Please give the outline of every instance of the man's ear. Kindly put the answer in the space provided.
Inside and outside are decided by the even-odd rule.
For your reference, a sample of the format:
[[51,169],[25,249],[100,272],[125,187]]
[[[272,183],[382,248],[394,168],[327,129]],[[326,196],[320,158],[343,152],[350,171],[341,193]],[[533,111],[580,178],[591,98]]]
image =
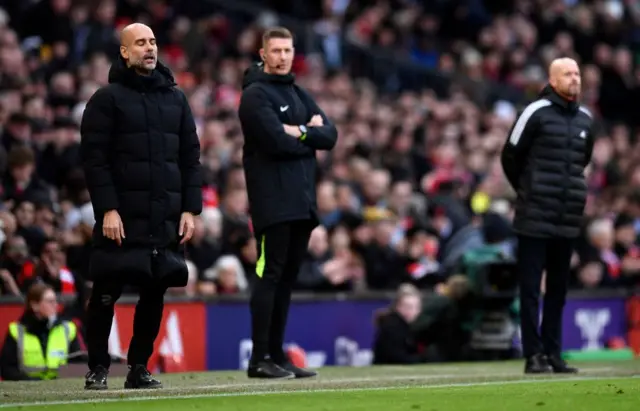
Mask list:
[[264,48],[262,48],[259,50],[260,58],[263,61],[265,61]]
[[126,60],[128,60],[129,56],[128,54],[128,50],[126,46],[120,46],[120,53],[122,57]]

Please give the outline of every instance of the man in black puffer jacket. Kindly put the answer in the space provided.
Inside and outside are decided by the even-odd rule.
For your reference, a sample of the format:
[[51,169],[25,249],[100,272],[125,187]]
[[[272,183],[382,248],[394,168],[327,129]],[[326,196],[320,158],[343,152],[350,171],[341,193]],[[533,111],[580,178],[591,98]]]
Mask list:
[[157,61],[157,47],[152,30],[143,24],[133,24],[122,30],[121,55],[111,68],[108,85],[98,90],[90,99],[84,112],[81,127],[81,156],[96,220],[93,233],[94,248],[91,258],[90,274],[94,284],[88,308],[87,333],[90,372],[86,380],[86,389],[106,389],[109,364],[108,343],[115,303],[127,283],[139,286],[140,299],[136,309],[133,335],[128,352],[128,363],[131,368],[124,388],[156,388],[162,385],[148,373],[147,366],[161,324],[164,294],[167,288],[185,286],[188,278],[182,245],[192,237],[195,217],[202,209],[200,148],[193,118],[185,95],[179,91],[169,70]]
[[[512,128],[502,154],[502,163],[505,174],[518,195],[513,229],[518,233],[518,269],[520,277],[521,319],[523,350],[526,358],[525,373],[551,372],[577,372],[574,368],[568,367],[561,358],[562,313],[565,302],[574,239],[579,236],[588,189],[583,173],[591,158],[593,148],[592,117],[588,110],[576,102],[580,92],[580,73],[577,63],[570,59],[557,59],[551,65],[549,71],[550,84],[544,89],[539,99],[528,105],[520,115]],[[541,336],[537,331],[542,270],[546,270],[546,288]]]
[[316,202],[316,150],[331,150],[338,139],[336,129],[329,121],[307,92],[294,84],[294,77],[290,72],[294,55],[292,35],[286,28],[275,28],[266,31],[263,37],[263,47],[260,51],[263,64],[252,67],[246,72],[239,110],[239,116],[244,136],[243,158],[252,220],[258,244],[259,257],[256,269],[257,278],[251,298],[253,350],[247,376],[254,378],[298,378],[314,376],[314,372],[298,368],[286,361],[282,348],[292,289],[305,255],[312,230],[318,225]]

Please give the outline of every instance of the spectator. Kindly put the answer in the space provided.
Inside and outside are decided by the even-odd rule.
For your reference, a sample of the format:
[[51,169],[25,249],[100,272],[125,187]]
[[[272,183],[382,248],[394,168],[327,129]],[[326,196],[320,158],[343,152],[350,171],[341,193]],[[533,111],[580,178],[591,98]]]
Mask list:
[[8,161],[9,175],[4,185],[5,193],[5,198],[16,202],[25,201],[29,201],[35,203],[51,203],[51,199],[48,186],[35,173],[35,156],[33,150],[28,147],[18,147],[11,150],[9,154]]
[[16,218],[17,226],[16,234],[22,236],[27,241],[29,248],[32,253],[38,253],[41,245],[44,240],[44,234],[35,224],[35,207],[33,203],[25,200],[20,202],[14,207],[13,212]]
[[627,214],[619,214],[614,222],[615,234],[615,251],[616,255],[620,261],[621,267],[621,278],[626,284],[637,285],[640,279],[640,248],[637,244],[633,218]]
[[36,261],[28,261],[23,265],[22,270],[18,278],[19,286],[24,290],[28,290],[33,284],[42,282],[48,285],[57,293],[62,294],[73,295],[77,292],[75,278],[73,274],[66,266],[66,257],[64,252],[57,241],[53,239],[48,239],[43,246],[39,259]]
[[47,183],[55,187],[61,187],[65,184],[70,173],[74,168],[78,167],[79,159],[79,139],[78,124],[72,119],[68,117],[60,117],[55,119],[53,123],[52,142],[46,145],[40,157],[38,169],[39,173]]
[[215,286],[214,290],[216,294],[234,294],[246,292],[248,286],[246,276],[241,264],[237,257],[229,255],[219,257],[214,267],[205,271],[200,281],[212,282]]
[[464,302],[470,291],[470,284],[466,276],[458,275],[453,275],[445,283],[441,283],[436,286],[435,293],[427,297],[422,304],[422,310],[413,323],[412,327],[416,340],[425,346],[425,351],[431,361],[458,361],[463,359],[464,351],[469,336],[465,332],[462,327],[465,319]]
[[7,122],[2,137],[2,141],[6,154],[16,147],[26,146],[31,143],[31,127],[28,116],[22,113],[12,113]]
[[378,311],[375,315],[376,334],[373,346],[374,356],[373,363],[377,365],[402,364],[411,364],[423,362],[427,359],[420,351],[411,329],[412,324],[420,313],[421,309],[420,295],[417,289],[409,284],[404,284],[397,289],[395,299],[389,308]]
[[432,230],[419,226],[414,226],[408,230],[406,234],[407,246],[407,270],[414,283],[422,285],[432,286],[442,281],[442,277],[444,273],[440,264],[437,258],[439,250],[439,241],[436,233]]
[[[333,256],[330,250],[329,235],[327,231],[323,226],[320,226],[312,232],[306,257],[303,261],[297,281],[297,289],[310,290],[318,292],[327,291],[343,291],[348,290],[352,287],[350,283],[351,277],[350,262],[348,253],[339,253]],[[342,234],[348,239],[348,233],[344,233],[344,228],[338,227],[334,231],[335,236]]]
[[21,291],[17,284],[16,280],[11,272],[5,269],[0,269],[0,296],[4,295],[21,296]]
[[[77,354],[81,351],[77,336],[77,328],[74,323],[57,319],[57,313],[58,303],[53,289],[45,284],[37,284],[28,289],[24,312],[19,320],[10,323],[0,354],[0,376],[5,380],[11,381],[28,380],[34,381],[43,380],[49,380],[57,378],[59,369],[70,361],[70,354]],[[76,356],[77,361],[87,361],[81,356]]]
[[16,280],[21,271],[23,266],[29,257],[29,249],[26,242],[23,237],[15,235],[9,238],[2,244],[2,252],[1,263],[2,269],[10,272],[15,281]]
[[202,273],[206,270],[214,266],[216,260],[220,257],[220,253],[217,244],[211,242],[207,235],[206,229],[203,221],[201,217],[197,217],[194,222],[195,224],[193,236],[186,246],[186,252],[189,259],[194,263],[198,273]]
[[[586,254],[583,258],[585,262],[589,261],[589,267],[585,275],[590,275],[584,279],[588,282],[583,284],[590,287],[597,286],[613,286],[618,283],[621,273],[621,261],[614,249],[615,243],[615,235],[613,222],[609,219],[601,218],[593,221],[589,226],[587,232],[588,243]],[[590,274],[595,272],[595,265],[601,266],[604,270],[597,280],[595,274]]]
[[393,247],[391,242],[393,230],[396,222],[384,214],[381,216],[372,215],[371,218],[381,218],[371,223],[374,231],[373,237],[370,242],[358,245],[364,260],[368,286],[373,289],[388,289],[398,285],[406,280],[406,272],[403,263],[403,259],[398,250]]
[[[295,75],[336,125],[340,137],[333,152],[318,154],[318,207],[326,235],[328,261],[339,259],[349,268],[341,275],[298,286],[310,291],[393,289],[404,281],[429,290],[444,280],[443,267],[456,267],[458,241],[485,239],[484,214],[498,211],[509,224],[514,193],[504,179],[497,155],[518,110],[537,95],[546,81],[544,67],[559,56],[578,56],[583,78],[581,101],[593,114],[597,124],[593,161],[586,173],[589,192],[586,209],[588,221],[625,214],[634,221],[636,240],[630,242],[628,221],[616,229],[616,245],[609,247],[621,266],[616,286],[634,287],[638,283],[627,269],[635,264],[634,250],[640,243],[640,220],[638,119],[630,108],[640,89],[637,63],[632,59],[639,15],[634,6],[620,3],[622,14],[587,2],[551,7],[533,1],[528,7],[510,2],[427,2],[418,8],[411,2],[347,2],[305,5],[289,10],[304,19],[297,34]],[[93,219],[83,212],[89,201],[83,174],[77,165],[78,125],[87,101],[100,86],[107,84],[110,65],[118,53],[114,39],[123,26],[134,20],[150,21],[159,43],[159,59],[168,66],[189,100],[200,139],[205,170],[203,233],[187,245],[187,253],[201,277],[223,255],[236,255],[247,274],[255,269],[255,244],[246,204],[246,185],[241,160],[243,139],[236,113],[242,74],[251,61],[265,21],[248,9],[231,13],[224,7],[196,1],[142,3],[102,0],[93,5],[65,0],[54,0],[16,6],[4,1],[7,23],[0,25],[0,100],[2,200],[0,241],[13,246],[6,248],[1,262],[17,282],[24,260],[39,256],[47,237],[59,239],[69,267],[80,283],[87,272]],[[611,252],[594,251],[592,243],[573,259],[572,287],[584,287],[579,271],[597,273],[604,254],[613,262]],[[309,250],[307,268],[328,262],[316,256],[324,239]],[[597,288],[609,284],[611,262],[593,282]],[[486,205],[482,211],[474,210],[473,201],[478,192]],[[26,242],[26,255],[14,250]],[[581,242],[591,243],[586,229]]]

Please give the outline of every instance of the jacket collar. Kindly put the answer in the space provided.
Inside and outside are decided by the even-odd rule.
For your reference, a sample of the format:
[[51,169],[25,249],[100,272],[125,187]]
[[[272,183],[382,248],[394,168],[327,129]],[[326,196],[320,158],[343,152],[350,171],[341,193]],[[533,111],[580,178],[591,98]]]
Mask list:
[[566,110],[573,112],[579,110],[579,103],[576,101],[571,101],[566,99],[556,92],[550,84],[547,84],[540,94],[540,98],[545,98]]
[[143,76],[136,73],[134,69],[127,67],[126,63],[123,58],[119,55],[115,62],[111,66],[108,79],[110,83],[118,83],[137,90],[153,90],[172,87],[176,85],[174,78],[168,67],[158,61],[156,67],[149,76]]

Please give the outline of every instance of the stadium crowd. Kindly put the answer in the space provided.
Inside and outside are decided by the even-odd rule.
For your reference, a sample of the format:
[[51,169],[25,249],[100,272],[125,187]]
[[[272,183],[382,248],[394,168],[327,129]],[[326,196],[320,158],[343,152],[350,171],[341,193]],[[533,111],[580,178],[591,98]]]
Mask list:
[[[640,68],[636,67],[640,48],[640,7],[633,1],[520,0],[516,1],[387,0],[379,1],[270,1],[281,12],[290,11],[312,29],[294,30],[302,40],[294,66],[298,83],[309,89],[338,128],[340,138],[332,154],[319,153],[318,205],[323,225],[314,231],[297,286],[302,291],[356,291],[366,289],[393,289],[406,281],[427,289],[459,271],[460,256],[488,244],[502,244],[505,255],[512,255],[514,243],[510,223],[514,195],[502,173],[498,156],[519,108],[545,86],[547,63],[559,56],[575,57],[582,65],[583,103],[597,116],[599,133],[588,175],[590,192],[582,240],[573,258],[573,288],[630,287],[640,284],[640,151],[634,102],[640,95]],[[0,212],[0,295],[23,295],[32,282],[42,280],[64,295],[84,291],[94,218],[79,162],[79,126],[85,104],[98,87],[107,83],[111,59],[118,55],[117,31],[134,20],[151,25],[160,45],[160,59],[172,69],[177,83],[187,93],[198,128],[206,171],[205,206],[187,250],[191,279],[187,287],[172,292],[189,295],[231,294],[247,291],[255,268],[256,246],[251,230],[241,158],[243,141],[236,113],[244,71],[255,58],[262,28],[279,22],[276,14],[229,11],[217,1],[121,0],[80,1],[54,0],[19,2],[0,0],[0,122],[2,129],[0,160],[2,208]],[[389,55],[424,72],[436,71],[439,92],[407,78],[400,65],[377,67],[373,76],[362,67],[377,61],[350,57],[347,45],[367,50],[368,55]]]

